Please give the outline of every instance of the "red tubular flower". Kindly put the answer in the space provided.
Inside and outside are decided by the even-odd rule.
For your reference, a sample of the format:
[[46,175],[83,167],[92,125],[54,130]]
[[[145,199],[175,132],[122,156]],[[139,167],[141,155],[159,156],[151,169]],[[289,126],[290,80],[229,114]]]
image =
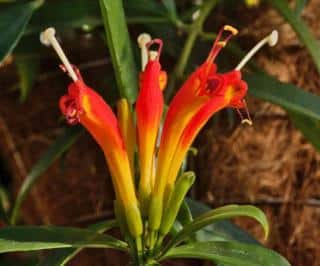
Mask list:
[[155,147],[164,104],[161,88],[164,82],[163,79],[164,75],[159,62],[159,57],[161,53],[162,45],[162,40],[156,39],[147,44],[147,48],[154,44],[158,44],[159,46],[156,58],[150,58],[145,69],[141,74],[140,79],[140,90],[136,104],[137,124],[138,149],[139,153],[140,171],[139,196],[142,210],[146,210],[152,187],[152,179],[154,164],[154,159]]
[[198,112],[194,115],[185,128],[182,133],[175,151],[170,168],[167,180],[167,186],[169,191],[173,187],[181,165],[186,154],[193,141],[199,132],[213,114],[226,107],[241,108],[246,107],[243,99],[247,91],[247,85],[241,78],[241,73],[238,71],[234,71],[224,74],[215,74],[220,77],[215,90],[215,97],[212,97],[209,102],[202,106]]
[[[61,97],[60,102],[60,109],[70,124],[81,123],[87,129],[97,142],[104,152],[106,160],[110,170],[117,198],[124,207],[128,220],[133,219],[136,223],[141,220],[131,171],[128,157],[124,143],[120,131],[117,119],[112,110],[98,94],[93,90],[85,85],[78,70],[75,68],[78,79],[69,85],[68,90],[68,94]],[[142,225],[137,227],[132,225],[131,229],[128,222],[129,229],[134,236],[142,234]],[[134,218],[130,216],[135,216]]]
[[[208,119],[217,111],[228,106],[238,108],[243,108],[243,98],[246,93],[247,87],[244,81],[241,80],[241,73],[235,70],[228,73],[222,74],[216,72],[217,68],[213,62],[219,52],[233,35],[237,34],[237,30],[230,26],[225,26],[219,33],[205,62],[194,72],[190,76],[177,93],[170,104],[164,125],[159,152],[155,184],[149,214],[151,228],[155,230],[159,229],[159,216],[155,219],[152,218],[156,209],[161,212],[162,206],[155,207],[155,205],[162,205],[164,194],[169,195],[184,157],[188,149],[196,135]],[[223,41],[221,36],[227,34]]]

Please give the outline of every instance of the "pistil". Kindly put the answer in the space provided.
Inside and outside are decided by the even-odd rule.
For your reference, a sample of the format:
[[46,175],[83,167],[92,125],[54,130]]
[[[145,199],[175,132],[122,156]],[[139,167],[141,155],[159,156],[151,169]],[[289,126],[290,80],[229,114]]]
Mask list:
[[266,44],[267,44],[271,47],[275,46],[277,44],[279,35],[277,30],[273,30],[270,34],[257,43],[246,55],[240,62],[236,67],[235,70],[236,70],[240,71],[253,56]]

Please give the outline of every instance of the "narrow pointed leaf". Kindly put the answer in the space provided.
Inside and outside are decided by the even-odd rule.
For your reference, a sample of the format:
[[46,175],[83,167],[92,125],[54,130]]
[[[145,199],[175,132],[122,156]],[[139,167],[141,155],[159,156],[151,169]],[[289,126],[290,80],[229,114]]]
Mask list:
[[178,20],[177,19],[177,14],[175,2],[174,0],[162,0],[163,4],[167,10],[168,12],[168,14],[172,21]]
[[[61,266],[66,265],[67,261],[68,262],[75,256],[84,248],[80,247],[78,248],[66,248],[54,250],[48,254],[46,258],[41,262],[37,265],[40,266]],[[103,222],[96,224],[90,225],[88,229],[95,232],[100,234],[105,232],[117,226],[117,224],[116,220],[108,220],[110,221]]]
[[301,89],[297,87],[292,84],[286,83],[281,82],[270,76],[264,73],[260,72],[256,72],[256,73],[245,76],[245,80],[248,82],[249,88],[249,93],[260,99],[266,100],[281,106],[287,110],[291,111],[308,116],[308,117],[320,120],[320,96],[310,93]]
[[189,224],[193,219],[191,211],[185,199],[181,205],[178,215],[177,220],[183,225]]
[[26,251],[74,247],[83,247],[106,248],[111,248],[121,250],[126,250],[127,244],[117,239],[107,235],[102,235],[90,230],[68,227],[44,226],[11,226],[0,229],[0,253]]
[[92,28],[98,25],[102,25],[101,13],[100,12],[99,4],[97,1],[87,0],[57,0],[53,1],[47,1],[33,16],[26,30],[26,34],[30,34],[33,33],[37,34],[45,28],[50,26],[56,28],[59,32],[67,28],[76,27],[82,27],[84,26]]
[[295,15],[300,16],[304,8],[307,3],[307,0],[296,0],[295,3],[295,7],[294,11]]
[[216,263],[221,263],[222,265],[235,266],[288,266],[290,265],[288,261],[280,255],[273,251],[257,245],[232,242],[216,241],[218,242],[197,242],[190,244],[177,247],[170,250],[161,260],[176,258],[187,258],[202,259],[212,261]]
[[320,153],[320,120],[317,120],[301,114],[293,112],[289,112],[290,117],[293,122],[293,123],[304,135],[312,144]]
[[279,0],[275,1],[273,0],[268,0],[270,4],[274,6],[281,15],[285,18],[295,31],[299,37],[302,43],[305,45],[313,59],[315,64],[317,67],[319,74],[320,72],[320,45],[316,38],[312,34],[307,26],[301,18],[301,17],[296,15],[294,10],[291,10],[288,4],[289,4],[287,0]]
[[269,228],[267,219],[264,213],[259,209],[253,206],[247,205],[226,205],[228,206],[221,207],[207,212],[196,218],[190,223],[185,226],[176,236],[171,239],[161,252],[162,255],[167,252],[171,248],[177,245],[197,231],[217,221],[236,217],[240,216],[244,216],[252,218],[258,221],[262,226],[265,232],[265,236],[267,236],[269,232]]
[[121,0],[116,1],[104,0],[99,0],[105,27],[107,43],[111,57],[114,70],[120,94],[120,96],[128,99],[132,103],[135,101],[138,89],[137,71],[130,42],[130,40],[124,13],[122,2]]
[[[258,241],[254,239],[251,235],[238,226],[228,220],[220,220],[209,225],[199,230],[195,234],[195,239],[198,241],[235,241],[247,243],[258,244]],[[197,217],[211,210],[211,208],[204,204],[195,200],[187,199],[187,202],[194,217]]]
[[0,30],[1,34],[0,43],[0,62],[2,62],[6,57],[14,48],[17,44],[19,40],[22,36],[31,17],[34,11],[43,4],[43,0],[38,0],[34,1],[21,3],[15,3],[4,9],[1,9],[0,14]]
[[16,63],[17,68],[19,77],[20,101],[23,102],[26,100],[29,93],[33,86],[39,71],[39,64],[40,66],[39,58],[31,57],[23,57],[25,58],[20,58],[15,61]]
[[33,186],[41,175],[50,167],[52,163],[58,159],[64,152],[68,150],[77,139],[82,131],[81,127],[71,127],[66,129],[64,133],[59,137],[57,139],[49,148],[46,152],[34,166],[26,177],[18,193],[16,200],[14,204],[13,209],[11,216],[11,224],[15,224],[17,218],[21,207],[21,205],[24,200]]

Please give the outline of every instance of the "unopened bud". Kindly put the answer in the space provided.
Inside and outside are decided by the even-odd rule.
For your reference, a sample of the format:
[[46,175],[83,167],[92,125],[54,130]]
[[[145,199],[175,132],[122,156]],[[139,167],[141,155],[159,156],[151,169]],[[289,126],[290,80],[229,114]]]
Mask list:
[[160,234],[162,235],[166,235],[170,230],[170,229],[174,223],[182,203],[188,191],[194,182],[195,178],[195,176],[193,172],[186,172],[180,176],[177,181],[172,192],[168,202],[166,210],[163,215],[161,224],[160,229]]
[[137,205],[138,204],[127,204],[125,207],[125,213],[127,221],[128,228],[130,233],[135,239],[139,238],[142,234],[143,230],[142,220],[139,208]]

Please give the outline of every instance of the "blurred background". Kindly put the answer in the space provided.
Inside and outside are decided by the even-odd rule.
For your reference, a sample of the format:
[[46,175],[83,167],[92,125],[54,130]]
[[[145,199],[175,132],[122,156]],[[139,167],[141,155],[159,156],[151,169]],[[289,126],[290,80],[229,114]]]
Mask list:
[[[281,253],[295,266],[320,266],[319,230],[320,220],[320,134],[320,87],[320,47],[316,39],[320,37],[319,17],[320,13],[320,0],[288,1],[241,1],[233,0],[217,1],[192,43],[187,63],[181,73],[177,69],[193,29],[184,25],[194,25],[201,1],[184,0],[176,1],[140,0],[124,0],[124,6],[136,62],[139,66],[139,51],[135,40],[142,31],[164,40],[164,51],[160,61],[170,77],[167,98],[177,89],[186,76],[204,60],[214,40],[215,34],[223,24],[229,24],[239,29],[239,33],[221,53],[217,61],[220,71],[228,71],[235,67],[245,52],[274,29],[278,29],[280,38],[278,45],[272,48],[266,47],[256,56],[245,72],[249,85],[248,105],[253,121],[253,126],[242,125],[239,118],[234,110],[226,110],[214,117],[201,133],[194,144],[197,152],[190,154],[187,168],[196,171],[197,180],[189,196],[214,207],[232,203],[243,204],[253,204],[263,209],[269,218],[271,233],[268,240],[264,242],[259,225],[247,219],[237,219],[235,222],[269,247]],[[39,32],[49,26],[56,27],[59,39],[71,62],[79,67],[87,84],[101,92],[112,106],[119,97],[106,42],[98,1],[89,0],[49,1],[0,1],[0,87],[0,196],[4,213],[9,213],[16,202],[21,199],[22,209],[17,214],[17,224],[45,224],[83,226],[112,217],[113,192],[102,153],[88,134],[77,127],[68,128],[59,111],[58,100],[65,93],[70,80],[59,68],[59,62],[53,50],[40,46]],[[68,265],[125,265],[126,259],[116,253],[100,251],[84,251]],[[16,258],[23,265],[34,265],[34,255],[15,254],[0,256],[0,265],[16,265]],[[19,198],[22,185],[29,192]],[[202,262],[191,262],[190,265],[209,265]],[[174,265],[188,265],[181,262]]]

